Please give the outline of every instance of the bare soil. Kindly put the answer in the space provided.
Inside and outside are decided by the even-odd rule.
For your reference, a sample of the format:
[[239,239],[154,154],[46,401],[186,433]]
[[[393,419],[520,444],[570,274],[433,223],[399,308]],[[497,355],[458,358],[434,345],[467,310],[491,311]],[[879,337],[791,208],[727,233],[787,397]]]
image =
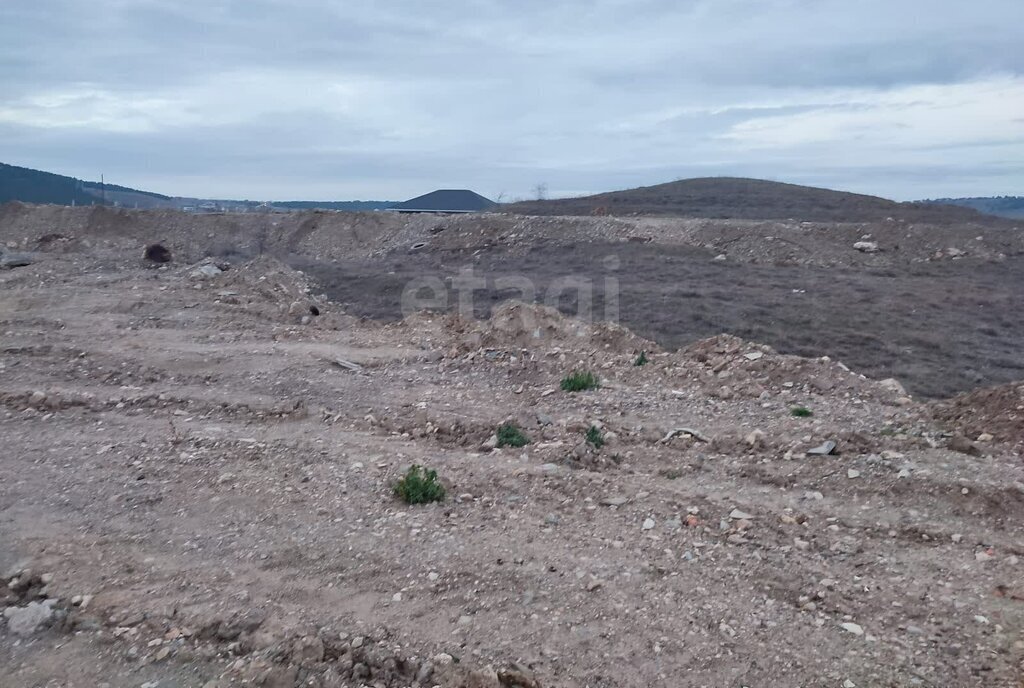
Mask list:
[[[600,320],[608,311],[608,288],[615,289],[620,323],[670,350],[722,332],[769,344],[781,352],[807,356],[829,355],[876,379],[897,377],[911,393],[925,397],[947,397],[982,386],[1024,379],[1024,318],[1019,317],[1019,305],[1024,303],[1024,257],[992,262],[974,259],[876,267],[761,264],[743,261],[714,261],[714,253],[703,248],[647,243],[598,243],[535,247],[523,253],[495,245],[469,252],[397,252],[380,259],[326,262],[296,255],[290,262],[317,279],[324,291],[354,314],[387,321],[401,318],[401,296],[411,280],[432,276],[452,282],[467,265],[487,284],[473,295],[479,317],[486,317],[494,304],[520,296],[515,289],[500,289],[503,279],[526,276],[535,286],[537,299],[577,316],[581,307],[575,290],[569,289],[558,299],[559,281],[570,275],[586,281],[592,288],[591,313]],[[452,289],[447,300],[453,308],[458,302],[458,294]],[[617,268],[607,268],[609,257]]]
[[[675,350],[618,327],[574,321],[543,307],[506,303],[484,321],[428,313],[386,323],[360,317],[357,297],[345,305],[319,295],[320,281],[270,257],[217,259],[228,271],[196,271],[215,221],[170,217],[180,229],[155,237],[152,215],[124,214],[113,229],[99,217],[20,209],[0,225],[4,242],[39,251],[36,263],[0,273],[0,575],[0,604],[15,611],[0,627],[3,686],[500,686],[1014,686],[1024,674],[1024,466],[1021,441],[1002,420],[1019,406],[1010,394],[963,398],[940,410],[829,358],[789,356],[762,344],[718,333]],[[506,237],[503,257],[551,270],[529,233],[551,229],[522,219],[357,219],[312,215],[303,220],[220,218],[237,226],[235,247],[259,240],[348,269],[405,260],[456,268],[491,231]],[[741,286],[741,302],[776,268],[808,281],[824,255],[808,252],[768,269],[752,251],[714,262],[677,239],[661,243],[666,279],[684,273],[695,285],[709,264]],[[934,246],[923,243],[889,268],[922,272],[917,278],[961,295],[969,259],[934,258]],[[414,463],[437,469],[448,491],[442,503],[409,507],[393,496],[392,485]],[[15,635],[13,621],[31,601],[52,600],[53,616],[34,633]],[[854,252],[813,279],[823,290],[829,274],[863,286],[853,261],[883,259]],[[517,422],[531,441],[526,447],[493,449],[492,434],[505,421]],[[571,370],[590,370],[603,380],[600,389],[571,394],[558,383]],[[1016,260],[1011,243],[983,260],[995,288]],[[654,259],[623,240],[619,275],[654,268]],[[159,268],[142,264],[144,246],[165,239],[176,260]],[[565,219],[559,226],[582,235],[618,231],[623,227]],[[425,241],[450,242],[451,263],[412,247]],[[604,253],[597,245],[578,249],[580,272]],[[607,442],[598,449],[583,439],[593,425]],[[639,223],[626,230],[656,235],[661,225]],[[807,453],[827,440],[837,444],[832,454]],[[695,224],[671,234],[708,232]],[[641,349],[651,361],[633,365]]]

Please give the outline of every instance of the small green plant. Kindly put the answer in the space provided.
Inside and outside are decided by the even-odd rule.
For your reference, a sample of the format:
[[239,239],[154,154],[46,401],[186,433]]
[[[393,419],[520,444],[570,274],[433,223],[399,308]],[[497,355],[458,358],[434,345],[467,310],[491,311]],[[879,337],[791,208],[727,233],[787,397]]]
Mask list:
[[425,469],[417,465],[412,465],[404,476],[395,484],[394,491],[396,495],[408,504],[422,504],[444,500],[445,490],[443,486],[438,480],[437,472],[432,469]]
[[642,350],[636,358],[633,365],[637,367],[646,365],[650,361],[646,354],[646,351]]
[[605,443],[605,441],[600,430],[597,426],[592,425],[586,432],[585,435],[586,442],[590,444],[596,449],[600,449]]
[[812,410],[802,406],[792,408],[790,412],[792,416],[797,417],[810,417],[814,415]]
[[516,448],[524,446],[529,443],[529,440],[523,432],[513,423],[504,423],[498,427],[496,432],[497,438],[497,447],[499,448],[507,446]]
[[597,377],[592,373],[588,371],[575,371],[561,380],[561,390],[569,392],[576,392],[600,388],[600,383]]

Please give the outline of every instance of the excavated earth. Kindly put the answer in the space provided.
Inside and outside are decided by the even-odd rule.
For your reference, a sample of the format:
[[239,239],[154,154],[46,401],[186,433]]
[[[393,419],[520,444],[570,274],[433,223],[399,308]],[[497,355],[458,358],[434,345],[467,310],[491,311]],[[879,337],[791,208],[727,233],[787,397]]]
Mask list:
[[[328,214],[213,217],[8,206],[0,210],[0,239],[7,250],[31,253],[32,263],[0,272],[0,665],[5,686],[123,687],[331,686],[1014,686],[1024,677],[1024,395],[1008,372],[1000,385],[933,402],[883,374],[866,377],[847,357],[791,355],[757,341],[720,333],[676,344],[613,324],[578,321],[542,305],[491,301],[482,320],[429,311],[383,322],[338,299],[318,268],[393,264],[434,252],[432,261],[453,267],[500,244],[506,256],[536,256],[538,242],[662,247],[740,269],[922,272],[956,302],[963,286],[948,275],[1010,270],[1021,255],[1019,236],[988,236],[968,246],[969,227],[940,237],[906,227],[900,249],[863,254],[849,246],[882,227],[833,227],[834,235],[798,225],[772,225],[770,236],[804,237],[799,252],[763,240],[768,224],[496,217],[442,218]],[[437,470],[447,494],[440,503],[410,507],[394,496],[393,485],[413,463]],[[593,371],[601,387],[573,394],[559,384],[572,371]],[[494,447],[496,428],[515,422],[530,441],[523,447]],[[143,248],[163,240],[174,258],[164,265],[144,263]],[[956,361],[941,339],[936,360]],[[1019,349],[1003,354],[1020,366]]]

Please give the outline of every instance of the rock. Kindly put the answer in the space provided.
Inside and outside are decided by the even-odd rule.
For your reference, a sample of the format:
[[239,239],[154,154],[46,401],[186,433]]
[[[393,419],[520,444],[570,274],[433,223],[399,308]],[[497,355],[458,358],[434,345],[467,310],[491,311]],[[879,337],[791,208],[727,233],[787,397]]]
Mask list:
[[421,685],[428,685],[433,675],[434,669],[433,664],[429,661],[425,661],[420,667],[415,680]]
[[861,471],[854,469],[848,469],[847,474],[848,479],[855,479],[861,477]]
[[204,263],[195,268],[190,275],[195,278],[208,278],[217,276],[223,272],[218,266],[211,263]]
[[498,438],[496,434],[492,434],[481,446],[481,449],[488,451],[494,450],[498,444]]
[[834,454],[837,447],[837,442],[830,440],[828,440],[817,446],[807,450],[806,454],[811,455],[830,455]]
[[858,241],[853,244],[853,248],[864,253],[874,253],[880,250],[878,243],[871,241]]
[[845,622],[841,624],[841,628],[848,632],[853,634],[857,636],[863,636],[864,632],[863,628],[859,625],[855,623],[849,622]]
[[948,447],[950,450],[972,456],[979,456],[983,453],[977,445],[962,434],[956,434],[949,440]]
[[610,497],[606,497],[601,499],[599,503],[604,506],[611,506],[618,507],[625,504],[630,500],[624,496],[612,496]]
[[655,520],[649,517],[644,520],[642,527],[642,531],[648,531],[654,528],[656,524]]
[[754,519],[754,516],[742,511],[738,509],[734,509],[729,513],[729,518],[733,520],[742,520],[749,521]]
[[893,393],[898,396],[903,397],[907,396],[906,390],[900,382],[894,378],[889,378],[879,381],[878,385],[883,388]]
[[8,252],[0,249],[0,268],[11,268],[28,266],[34,263],[36,259],[35,254]]
[[755,429],[745,436],[744,440],[750,447],[757,448],[765,446],[765,433],[759,429]]
[[4,610],[4,615],[9,631],[15,635],[23,637],[31,636],[51,622],[54,615],[52,607],[58,601],[54,599],[49,599],[42,602],[33,601],[24,607],[9,607]]
[[511,666],[498,670],[497,675],[501,688],[540,688],[540,684],[532,673],[527,669],[513,663]]
[[149,262],[157,264],[164,264],[172,261],[172,256],[171,251],[164,246],[158,243],[154,243],[146,246],[144,253],[144,259]]
[[764,357],[764,353],[759,351],[754,351],[756,352],[751,352],[744,354],[744,358],[751,361],[755,361]]
[[978,442],[987,443],[993,441],[994,437],[992,434],[985,432],[979,434],[976,440]]

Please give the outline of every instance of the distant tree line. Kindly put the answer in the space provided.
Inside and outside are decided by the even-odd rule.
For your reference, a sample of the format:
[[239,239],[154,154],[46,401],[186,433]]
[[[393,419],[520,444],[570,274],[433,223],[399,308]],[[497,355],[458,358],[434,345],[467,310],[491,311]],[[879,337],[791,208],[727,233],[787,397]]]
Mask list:
[[926,201],[930,203],[948,204],[971,208],[983,213],[1012,218],[1024,218],[1024,196],[996,196],[990,197],[943,198]]

